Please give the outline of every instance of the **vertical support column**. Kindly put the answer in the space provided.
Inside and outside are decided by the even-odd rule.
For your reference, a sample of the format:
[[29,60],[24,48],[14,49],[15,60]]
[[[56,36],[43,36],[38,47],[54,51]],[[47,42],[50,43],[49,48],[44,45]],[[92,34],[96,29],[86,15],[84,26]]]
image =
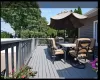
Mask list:
[[20,64],[20,68],[22,65],[22,42],[20,42],[20,52],[19,50],[20,54],[19,53],[20,57],[19,55],[20,58],[19,62]]
[[30,42],[30,54],[32,58],[32,39]]
[[18,49],[19,43],[16,43],[16,72],[18,69]]
[[25,53],[24,60],[26,64],[26,60],[27,52],[27,44],[25,40]]
[[35,37],[35,48],[36,50],[37,39]]
[[20,57],[21,51],[21,44],[20,41],[17,45],[16,50],[16,67],[18,71],[21,65],[19,64],[21,63],[20,60],[21,55]]
[[[12,72],[14,70],[14,46],[12,44],[11,51],[11,56],[12,66]],[[12,73],[12,77],[14,75],[13,72]]]
[[24,55],[23,53],[24,59],[24,64],[25,62],[25,47],[26,45],[24,40]]
[[24,48],[25,46],[23,41],[22,43],[22,47],[23,45],[22,52],[22,66],[24,63]]
[[24,47],[23,48],[23,64],[24,64],[25,52],[25,42],[23,42]]
[[29,50],[28,55],[30,58],[30,40],[27,42],[29,42],[29,46],[28,44]]
[[34,38],[32,38],[31,43],[31,57],[34,50]]
[[6,48],[5,51],[5,59],[6,71],[6,76],[9,77],[9,66],[8,63],[9,65],[8,61],[9,63],[8,58],[8,48]]
[[28,48],[27,55],[29,59],[29,53],[30,55],[29,50],[29,40],[26,42],[28,43],[27,50]]
[[[26,55],[27,57],[28,49],[28,42],[26,40]],[[26,60],[27,62],[27,58],[26,56]]]

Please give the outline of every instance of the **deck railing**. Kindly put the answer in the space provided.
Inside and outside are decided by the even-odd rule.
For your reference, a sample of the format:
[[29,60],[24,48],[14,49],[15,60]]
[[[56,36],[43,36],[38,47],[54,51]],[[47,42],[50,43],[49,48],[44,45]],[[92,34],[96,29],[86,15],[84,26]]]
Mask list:
[[[9,53],[8,52],[8,48],[11,48],[11,59],[12,71],[14,69],[14,65],[16,62],[16,70],[20,70],[18,69],[24,64],[26,64],[27,65],[32,56],[32,54],[38,45],[46,45],[47,43],[47,42],[46,38],[33,38],[23,39],[17,38],[19,39],[15,39],[11,38],[13,39],[4,39],[2,40],[1,38],[1,51],[4,50],[5,50],[5,64],[6,72],[6,76],[9,76],[9,66],[8,59],[9,61],[8,57]],[[16,45],[16,61],[14,64],[14,48]]]
[[38,44],[36,45],[41,46],[47,45],[47,38],[37,38],[37,42]]
[[14,68],[14,48],[16,45],[16,70],[20,70],[18,69],[24,64],[28,64],[29,61],[32,56],[32,51],[33,53],[37,45],[37,39],[33,38],[29,38],[31,39],[11,39],[5,40],[7,39],[3,40],[5,39],[2,40],[1,38],[1,51],[4,50],[5,50],[5,64],[6,72],[6,76],[9,76],[9,68],[8,57],[9,53],[8,52],[8,48],[11,48],[11,57],[12,71]]

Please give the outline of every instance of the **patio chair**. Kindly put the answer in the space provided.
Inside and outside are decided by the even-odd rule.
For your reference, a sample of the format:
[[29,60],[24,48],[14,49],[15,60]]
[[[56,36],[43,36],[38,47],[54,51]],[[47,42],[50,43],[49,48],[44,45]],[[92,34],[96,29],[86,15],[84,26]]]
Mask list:
[[64,53],[63,49],[57,47],[55,43],[55,39],[53,38],[51,38],[50,42],[51,40],[51,49],[52,53],[53,65],[55,60],[55,59],[57,55],[64,55]]
[[[49,40],[52,38],[48,38],[47,41],[48,53],[50,53],[51,53],[51,41]],[[51,54],[50,54],[50,58],[51,56]]]
[[[73,62],[71,62],[72,66],[82,69],[85,68],[85,64],[80,61],[80,59],[85,59],[85,63],[86,61],[88,52],[90,47],[91,41],[89,38],[78,38],[80,39],[76,39],[74,43],[76,43],[76,47],[71,48],[69,51],[70,57],[71,55],[74,59],[75,57],[74,64],[73,66]],[[71,60],[70,59],[70,61],[71,61]]]

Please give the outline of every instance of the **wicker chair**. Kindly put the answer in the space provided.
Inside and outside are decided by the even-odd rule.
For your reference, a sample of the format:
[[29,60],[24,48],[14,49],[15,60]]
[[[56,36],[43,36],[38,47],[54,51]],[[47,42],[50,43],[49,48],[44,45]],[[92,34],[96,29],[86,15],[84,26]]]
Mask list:
[[64,53],[63,49],[58,48],[55,43],[55,39],[53,38],[50,39],[51,43],[51,49],[53,62],[53,64],[57,55],[64,55]]
[[[75,39],[76,47],[71,48],[69,51],[70,57],[71,55],[74,59],[75,57],[76,63],[73,65],[71,61],[72,66],[76,67],[81,69],[82,68],[82,69],[85,68],[85,64],[81,62],[80,63],[80,59],[85,59],[85,63],[86,61],[88,52],[91,44],[91,40],[88,38],[80,38],[76,40]],[[82,65],[82,67],[80,67],[78,66]],[[74,66],[74,65],[75,65],[76,66]]]

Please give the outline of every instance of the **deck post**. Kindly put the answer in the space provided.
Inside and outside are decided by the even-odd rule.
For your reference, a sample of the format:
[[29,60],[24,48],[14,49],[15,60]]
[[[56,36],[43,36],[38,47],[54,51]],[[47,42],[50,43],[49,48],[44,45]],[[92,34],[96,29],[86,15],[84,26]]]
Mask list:
[[[11,51],[11,56],[12,66],[12,72],[14,70],[14,46],[12,44]],[[14,75],[13,72],[12,73],[12,77]]]
[[8,48],[6,48],[5,51],[5,59],[6,71],[6,76],[9,77],[9,68],[8,61],[9,63],[8,58]]
[[16,47],[16,70],[19,70],[20,66],[20,60],[21,48],[21,43],[19,42]]

